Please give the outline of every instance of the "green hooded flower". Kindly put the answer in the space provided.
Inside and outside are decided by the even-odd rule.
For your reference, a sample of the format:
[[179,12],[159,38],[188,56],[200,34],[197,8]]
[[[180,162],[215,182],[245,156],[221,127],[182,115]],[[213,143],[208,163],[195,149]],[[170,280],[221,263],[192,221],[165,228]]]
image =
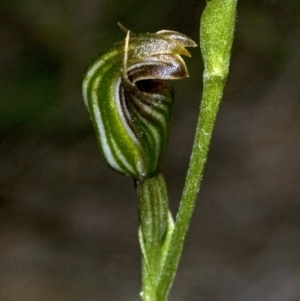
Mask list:
[[189,52],[184,48],[197,46],[194,42],[184,35],[173,31],[162,30],[156,33],[150,33],[134,35],[128,31],[125,40],[117,43],[90,64],[84,76],[83,85],[83,95],[86,106],[90,114],[97,136],[100,148],[108,164],[117,171],[133,177],[139,180],[156,173],[166,148],[168,140],[174,96],[173,90],[167,80],[180,79],[188,76],[187,69],[183,60],[180,55],[190,56]]

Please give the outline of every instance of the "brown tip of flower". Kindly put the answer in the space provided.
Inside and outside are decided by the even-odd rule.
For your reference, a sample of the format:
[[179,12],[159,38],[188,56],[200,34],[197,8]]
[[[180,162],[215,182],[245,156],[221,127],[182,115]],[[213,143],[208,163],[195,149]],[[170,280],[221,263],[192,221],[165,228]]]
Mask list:
[[167,30],[162,30],[157,32],[157,34],[158,34],[170,37],[170,38],[175,40],[180,43],[183,47],[196,47],[197,45],[194,41],[185,35],[175,31]]

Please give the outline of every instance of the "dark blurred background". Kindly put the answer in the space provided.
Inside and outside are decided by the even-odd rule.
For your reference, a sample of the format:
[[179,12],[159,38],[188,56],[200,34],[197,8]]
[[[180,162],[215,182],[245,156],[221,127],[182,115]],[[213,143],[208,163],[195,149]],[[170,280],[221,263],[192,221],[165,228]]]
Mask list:
[[[204,0],[171,1],[109,0],[3,0],[0,4],[0,167],[0,301],[60,301],[139,300],[140,280],[140,256],[137,238],[138,218],[135,192],[131,179],[111,171],[106,165],[98,152],[95,135],[81,97],[81,79],[88,62],[116,41],[125,37],[117,25],[118,20],[134,32],[153,32],[163,29],[177,30],[188,35],[198,43],[199,19],[205,4]],[[200,195],[186,243],[180,267],[170,297],[171,301],[238,301],[300,301],[300,21],[300,0],[240,0],[230,74],[215,129]],[[192,57],[186,59],[191,78],[176,83],[176,97],[173,131],[163,170],[170,190],[170,204],[175,215],[177,208],[188,164],[198,112],[202,88],[201,79],[203,68],[199,49],[191,49]]]

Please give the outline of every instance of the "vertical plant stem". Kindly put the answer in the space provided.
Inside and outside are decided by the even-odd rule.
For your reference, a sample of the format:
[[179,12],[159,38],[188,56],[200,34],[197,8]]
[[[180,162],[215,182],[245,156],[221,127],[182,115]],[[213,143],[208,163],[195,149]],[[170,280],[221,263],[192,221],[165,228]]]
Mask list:
[[158,289],[158,293],[160,296],[159,301],[165,300],[174,278],[181,255],[185,238],[194,209],[198,192],[200,188],[200,184],[202,177],[206,160],[213,128],[213,124],[218,110],[219,101],[222,95],[222,91],[224,84],[221,80],[209,80],[204,84],[203,97],[203,101],[201,107],[201,114],[196,133],[190,164],[182,197],[169,250],[165,267],[162,274]]
[[156,301],[156,288],[165,257],[164,252],[164,243],[168,241],[168,237],[170,237],[173,229],[173,222],[169,215],[168,198],[165,182],[162,174],[159,173],[136,182],[136,187],[139,206],[140,225],[139,234],[139,238],[142,254],[142,289],[141,296],[144,301]]
[[231,47],[233,39],[236,11],[237,0],[212,0],[208,2],[201,18],[200,33],[200,44],[205,68],[203,78],[203,91],[200,111],[193,148],[188,171],[177,217],[174,230],[167,255],[165,265],[163,269],[157,289],[158,301],[165,301],[176,273],[183,247],[184,240],[189,226],[203,174],[215,121],[228,73]]

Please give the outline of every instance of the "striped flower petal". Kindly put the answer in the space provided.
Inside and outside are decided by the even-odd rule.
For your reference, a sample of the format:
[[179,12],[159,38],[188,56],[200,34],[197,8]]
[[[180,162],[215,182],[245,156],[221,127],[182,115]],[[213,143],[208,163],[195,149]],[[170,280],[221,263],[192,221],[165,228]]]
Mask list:
[[139,180],[156,173],[165,150],[169,136],[174,94],[172,88],[166,80],[180,79],[188,76],[186,66],[180,55],[191,56],[185,47],[192,47],[197,46],[191,39],[177,32],[164,30],[155,34],[149,33],[131,36],[129,30],[125,40],[117,43],[90,64],[84,76],[83,85],[83,96],[85,104],[90,114],[97,136],[100,148],[108,164],[117,171],[133,177]]

